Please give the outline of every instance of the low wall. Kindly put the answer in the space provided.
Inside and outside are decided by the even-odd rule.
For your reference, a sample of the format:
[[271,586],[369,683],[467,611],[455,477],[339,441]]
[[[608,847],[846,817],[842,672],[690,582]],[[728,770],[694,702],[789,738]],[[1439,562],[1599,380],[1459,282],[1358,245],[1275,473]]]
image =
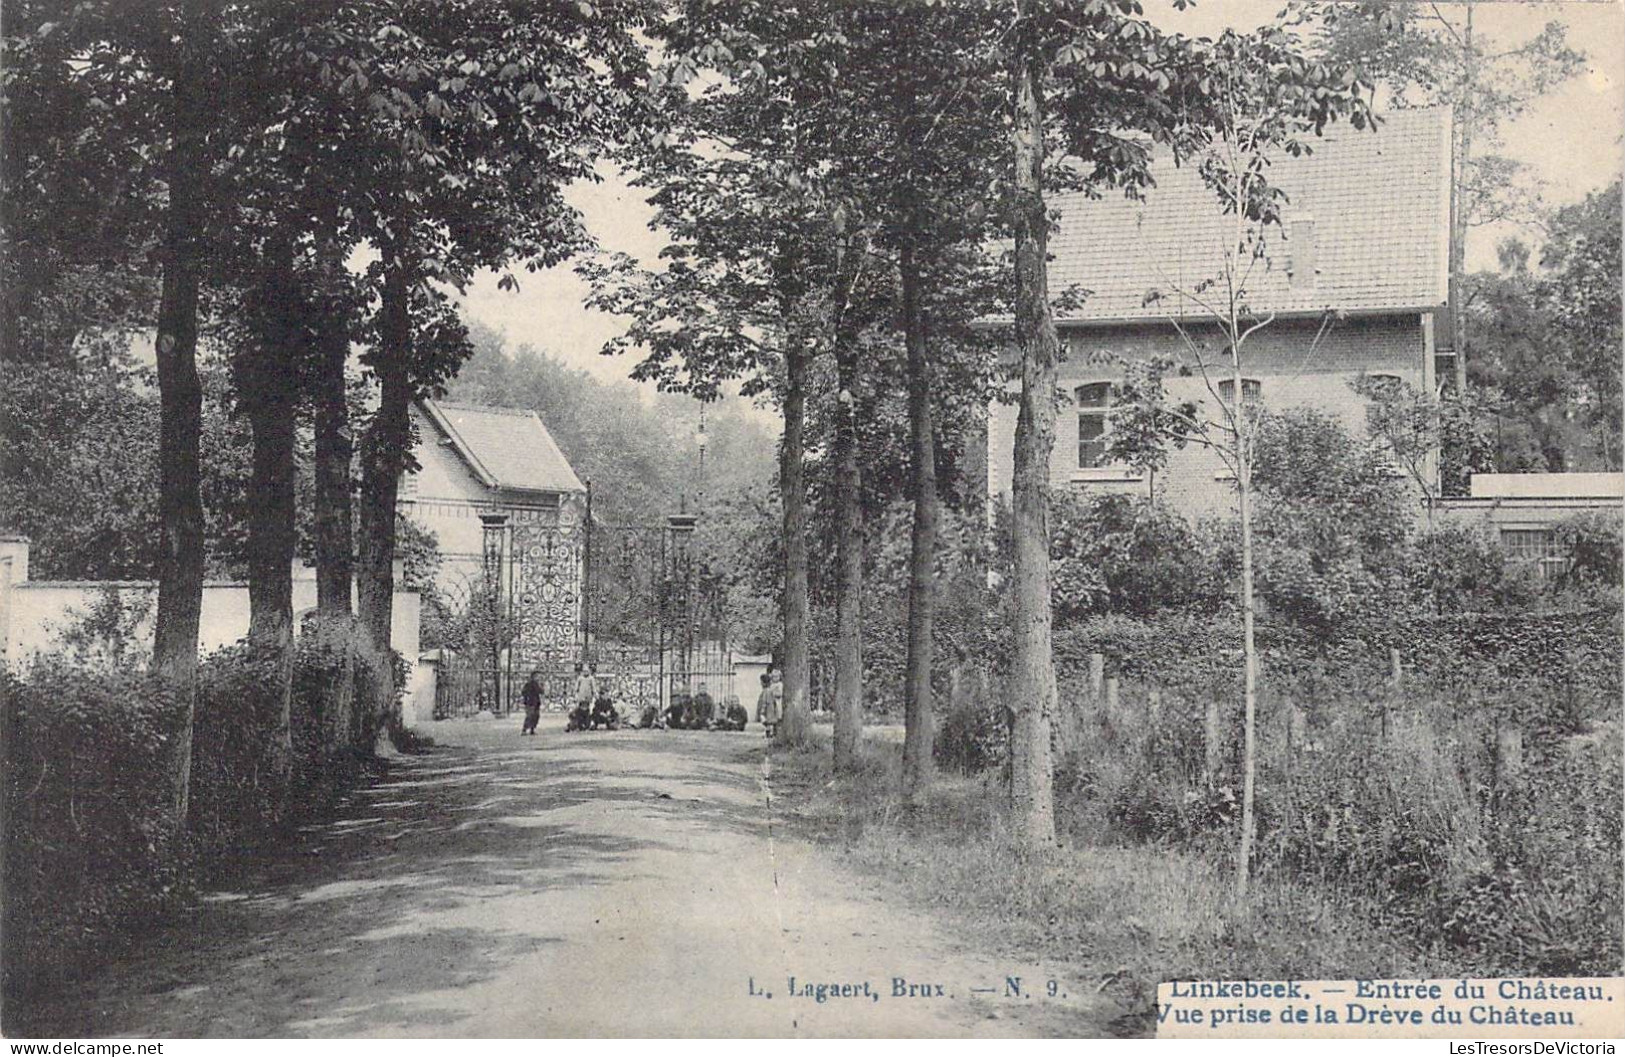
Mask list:
[[[108,609],[108,595],[116,597],[122,614],[120,625],[142,661],[152,648],[156,612],[157,584],[153,581],[9,581],[0,575],[0,661],[14,668],[26,667],[40,654],[65,648],[64,635],[99,609]],[[209,582],[203,587],[198,649],[204,654],[236,642],[247,634],[249,623],[249,593],[245,583]],[[424,693],[423,684],[427,677],[429,709],[417,710],[425,723],[433,709],[433,669],[418,673],[420,601],[417,591],[396,591],[392,614],[391,645],[409,662],[407,721],[412,723],[411,701]],[[314,570],[298,567],[293,579],[293,603],[296,619],[316,607],[317,597]]]

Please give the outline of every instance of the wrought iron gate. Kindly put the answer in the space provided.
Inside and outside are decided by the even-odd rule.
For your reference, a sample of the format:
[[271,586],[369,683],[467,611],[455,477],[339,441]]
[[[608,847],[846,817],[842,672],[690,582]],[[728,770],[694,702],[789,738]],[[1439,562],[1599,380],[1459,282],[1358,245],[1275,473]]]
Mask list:
[[595,665],[599,683],[626,715],[636,716],[649,707],[664,708],[676,693],[694,693],[703,685],[719,703],[740,690],[733,685],[734,627],[727,618],[726,598],[718,579],[694,551],[698,517],[681,512],[653,525],[603,523],[592,519],[590,485],[587,495],[565,500],[554,519],[529,518],[512,524],[504,514],[484,514],[483,582],[467,591],[468,614],[488,613],[488,619],[465,621],[480,633],[465,635],[458,650],[443,655],[436,697],[436,716],[466,715],[482,709],[510,712],[525,681],[534,673],[541,687],[544,709],[563,710],[571,707],[577,665]]

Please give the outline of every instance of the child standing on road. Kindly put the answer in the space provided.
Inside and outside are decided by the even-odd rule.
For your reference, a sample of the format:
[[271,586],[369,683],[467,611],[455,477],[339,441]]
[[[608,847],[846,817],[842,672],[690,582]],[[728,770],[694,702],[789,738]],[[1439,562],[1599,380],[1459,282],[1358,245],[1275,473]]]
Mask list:
[[758,698],[757,719],[765,725],[767,738],[772,738],[779,720],[779,709],[780,703],[778,687],[769,673],[763,673],[760,678],[762,689]]

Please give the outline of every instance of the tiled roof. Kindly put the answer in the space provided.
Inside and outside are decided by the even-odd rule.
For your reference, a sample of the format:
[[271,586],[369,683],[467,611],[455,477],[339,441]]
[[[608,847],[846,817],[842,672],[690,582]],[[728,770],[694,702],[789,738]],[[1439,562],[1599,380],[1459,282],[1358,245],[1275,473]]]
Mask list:
[[487,486],[538,492],[579,492],[585,489],[552,437],[534,411],[426,400],[421,403],[431,419],[448,435],[461,456]]
[[[1296,158],[1284,155],[1271,164],[1268,179],[1287,193],[1286,225],[1267,228],[1268,270],[1260,260],[1248,283],[1248,303],[1257,313],[1410,310],[1441,305],[1447,300],[1450,130],[1450,111],[1445,107],[1388,112],[1374,133],[1336,124],[1308,142],[1313,152]],[[1219,274],[1225,243],[1235,229],[1194,165],[1177,166],[1165,155],[1152,162],[1155,183],[1140,202],[1113,193],[1095,200],[1078,193],[1055,197],[1051,204],[1061,219],[1050,240],[1052,297],[1075,285],[1091,293],[1079,307],[1057,314],[1060,322],[1104,322],[1206,314],[1200,307],[1173,294]],[[1315,279],[1295,284],[1288,277],[1292,220],[1313,219]],[[1147,308],[1145,295],[1162,290],[1165,299]]]

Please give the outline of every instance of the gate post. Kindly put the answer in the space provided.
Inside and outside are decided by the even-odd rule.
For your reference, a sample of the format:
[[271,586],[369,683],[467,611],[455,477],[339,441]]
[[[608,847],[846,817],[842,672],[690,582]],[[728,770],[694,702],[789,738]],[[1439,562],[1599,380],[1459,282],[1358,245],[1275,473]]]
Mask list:
[[672,545],[672,572],[677,574],[681,591],[677,614],[682,622],[678,638],[674,645],[679,651],[680,668],[673,671],[674,678],[680,671],[683,682],[683,691],[691,695],[694,691],[692,675],[693,659],[692,540],[698,516],[681,511],[666,518]]
[[503,595],[512,593],[504,590],[505,557],[508,515],[499,513],[479,515],[483,528],[483,550],[486,603],[489,609],[491,665],[493,686],[492,710],[494,714],[505,714],[507,710],[507,688],[504,684],[502,659],[502,637],[507,621],[503,619]]
[[591,585],[593,521],[592,512],[592,483],[590,479],[585,483],[585,510],[583,532],[583,549],[581,579],[581,614],[580,618],[581,646],[577,660],[584,664],[592,663],[593,659],[591,622],[592,614],[591,606],[592,602]]

